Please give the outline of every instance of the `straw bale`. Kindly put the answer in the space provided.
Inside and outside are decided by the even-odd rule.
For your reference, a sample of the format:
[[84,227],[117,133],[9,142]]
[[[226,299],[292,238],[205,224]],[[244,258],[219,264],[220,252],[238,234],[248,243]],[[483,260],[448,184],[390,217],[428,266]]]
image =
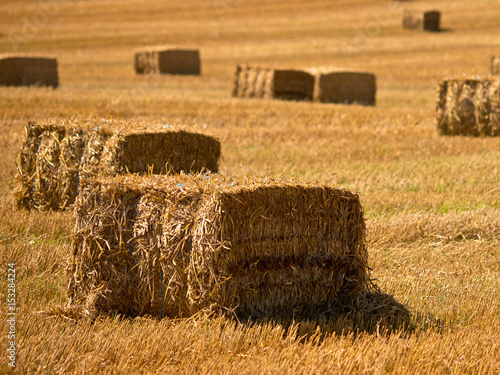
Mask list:
[[134,65],[136,73],[141,74],[170,74],[193,75],[200,75],[201,71],[200,52],[195,49],[184,49],[160,46],[149,47],[138,50],[135,53]]
[[433,10],[430,11],[412,10],[405,9],[403,16],[403,28],[410,29],[420,29],[430,31],[440,31],[440,19],[441,15],[439,11]]
[[242,66],[238,65],[236,69],[235,77],[233,85],[232,95],[236,97],[247,98],[273,98],[274,96],[273,84],[274,80],[274,70],[270,68],[260,67]]
[[374,74],[370,73],[353,71],[337,68],[314,68],[309,71],[315,75],[316,80],[314,92],[314,100],[321,102],[341,103],[348,104],[354,103],[366,105],[375,105],[376,99],[376,78]]
[[488,79],[471,79],[459,80],[452,79],[439,82],[439,88],[437,106],[437,125],[439,133],[445,135],[495,136],[500,136],[500,80]]
[[74,202],[77,195],[80,178],[87,178],[99,175],[110,176],[129,173],[152,173],[156,174],[207,171],[217,173],[221,149],[219,141],[209,136],[183,130],[147,129],[135,129],[130,124],[122,122],[105,123],[93,120],[92,124],[75,122],[46,124],[29,122],[26,127],[26,136],[18,160],[18,174],[19,188],[16,194],[18,207],[33,208],[43,211],[49,209],[58,210],[66,208]]
[[306,71],[290,69],[278,69],[280,70],[275,70],[273,80],[273,97],[291,100],[312,100],[314,92],[314,76],[307,72]]
[[491,61],[490,72],[492,75],[496,75],[500,74],[500,57],[496,56],[492,56]]
[[246,98],[275,98],[289,100],[312,100],[314,91],[314,77],[309,72],[302,70],[261,67],[241,66],[237,65],[232,92],[232,96]]
[[52,58],[48,58],[28,56],[6,55],[0,55],[0,85],[13,86],[50,86],[54,88],[58,87],[58,69],[57,60]]
[[320,307],[351,301],[368,286],[367,257],[363,211],[357,194],[331,185],[262,178],[230,178],[218,175],[181,175],[175,176],[135,176],[85,180],[75,207],[77,220],[69,278],[70,306],[80,306],[86,314],[93,316],[97,313],[120,313],[134,316],[145,314],[161,317],[186,317],[202,311],[224,313],[230,312],[242,317],[265,316],[285,311],[310,312]]

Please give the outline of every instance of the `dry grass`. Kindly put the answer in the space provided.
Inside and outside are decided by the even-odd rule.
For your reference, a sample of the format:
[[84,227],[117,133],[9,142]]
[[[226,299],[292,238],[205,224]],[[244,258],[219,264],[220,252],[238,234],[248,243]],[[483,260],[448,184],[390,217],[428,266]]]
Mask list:
[[[20,47],[18,52],[56,56],[59,63],[59,89],[0,87],[0,274],[7,275],[7,263],[16,262],[19,312],[17,329],[18,373],[305,373],[431,373],[454,374],[500,372],[500,232],[500,138],[494,137],[437,136],[435,120],[436,86],[440,79],[488,75],[490,58],[500,43],[499,9],[494,1],[421,1],[426,8],[442,10],[441,33],[417,33],[401,28],[403,2],[357,0],[319,1],[252,0],[228,2],[113,0],[57,3],[45,25]],[[220,166],[222,172],[241,176],[258,174],[331,180],[359,193],[367,216],[369,262],[381,291],[406,304],[412,313],[412,328],[386,332],[395,325],[387,319],[377,326],[378,311],[364,308],[365,313],[336,312],[315,320],[236,322],[227,318],[175,320],[105,318],[92,322],[59,315],[55,306],[66,303],[66,258],[71,250],[70,235],[75,222],[70,212],[44,214],[16,210],[14,200],[16,155],[20,149],[26,120],[66,119],[74,115],[145,121],[175,125],[193,125],[221,140],[223,159]],[[377,107],[370,107],[229,98],[236,63],[325,66],[333,63],[377,75]],[[130,52],[137,47],[158,44],[197,45],[203,52],[203,76],[135,76]],[[8,0],[1,2],[0,51],[12,53],[9,31],[21,32],[24,20],[32,20],[42,4],[34,0]],[[2,349],[6,343],[6,278],[0,279]],[[375,301],[397,307],[396,302],[382,294],[370,297]],[[4,353],[0,358],[2,372],[6,367],[7,359]],[[388,5],[401,7],[392,14]]]

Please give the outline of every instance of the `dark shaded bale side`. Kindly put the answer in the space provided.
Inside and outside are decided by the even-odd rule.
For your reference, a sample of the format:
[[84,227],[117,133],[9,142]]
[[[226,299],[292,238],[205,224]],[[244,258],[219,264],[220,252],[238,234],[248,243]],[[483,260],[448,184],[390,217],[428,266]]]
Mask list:
[[50,58],[20,56],[0,55],[0,85],[13,86],[49,86],[54,88],[58,87],[59,82],[58,77],[58,65],[56,59]]
[[340,70],[334,71],[329,70],[316,72],[316,84],[314,97],[316,101],[323,102],[340,103],[349,104],[353,103],[365,105],[375,105],[376,101],[376,78],[374,74],[362,72],[344,71]]
[[213,137],[183,130],[164,130],[134,129],[134,124],[115,122],[107,125],[97,121],[91,125],[75,122],[64,124],[44,124],[28,123],[26,127],[26,136],[18,160],[18,174],[19,188],[16,194],[18,207],[33,208],[43,211],[49,209],[57,210],[64,209],[73,203],[78,193],[79,180],[99,175],[108,176],[130,173],[153,173],[158,174],[209,171],[217,174],[221,151],[220,142]]
[[440,29],[440,25],[441,13],[438,11],[427,11],[424,13],[423,20],[423,30],[430,31],[439,31]]
[[278,69],[274,71],[273,84],[273,97],[288,100],[312,100],[314,93],[314,82],[315,84],[314,76],[307,72],[306,71],[290,69]]
[[69,275],[70,306],[81,308],[83,313],[93,316],[98,313],[121,313],[133,316],[147,314],[160,317],[186,317],[201,312],[233,313],[242,317],[260,317],[282,312],[314,312],[319,307],[349,303],[366,290],[369,283],[363,212],[358,195],[335,186],[276,179],[256,178],[229,178],[217,175],[180,175],[176,176],[119,177],[85,181],[76,204],[77,223],[73,243],[73,255]]
[[486,79],[475,79],[457,80],[451,79],[442,81],[439,84],[436,112],[438,132],[443,135],[495,136],[500,136],[500,80]]
[[135,51],[134,66],[136,73],[141,74],[169,74],[192,75],[201,75],[201,64],[199,51],[194,49],[184,49],[165,47],[160,46],[158,47],[150,47]]

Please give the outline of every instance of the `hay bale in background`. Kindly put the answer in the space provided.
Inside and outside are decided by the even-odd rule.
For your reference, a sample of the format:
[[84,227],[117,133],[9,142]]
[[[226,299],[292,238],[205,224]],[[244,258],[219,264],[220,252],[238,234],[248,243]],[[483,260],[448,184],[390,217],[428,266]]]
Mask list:
[[99,175],[110,176],[127,173],[163,173],[198,172],[205,170],[217,173],[221,149],[219,141],[209,136],[182,130],[150,129],[123,122],[106,122],[92,121],[92,124],[74,122],[54,124],[44,124],[28,123],[26,127],[26,136],[18,160],[18,174],[19,188],[16,194],[18,207],[33,208],[41,210],[52,209],[56,210],[64,209],[73,203],[76,197],[80,178],[85,178]]
[[498,57],[492,56],[491,61],[490,68],[490,72],[492,75],[496,75],[500,74],[500,57]]
[[375,74],[351,71],[332,68],[286,69],[279,69],[237,65],[232,90],[232,96],[243,98],[275,98],[293,100],[312,100],[323,102],[343,103],[347,104],[354,103],[369,105],[375,105],[376,83]]
[[375,105],[376,99],[376,78],[374,74],[369,73],[344,70],[331,68],[315,68],[310,70],[316,77],[314,93],[314,100],[321,102],[341,103],[348,104],[354,103],[366,105]]
[[312,100],[314,93],[314,85],[315,83],[314,76],[305,71],[289,69],[278,69],[274,71],[273,82],[273,97],[282,99],[293,100]]
[[314,77],[308,71],[293,69],[280,69],[261,67],[241,66],[237,66],[232,91],[232,95],[236,97],[247,98],[275,98],[289,100],[312,100],[314,92]]
[[134,67],[137,74],[170,74],[193,75],[200,75],[201,71],[200,52],[195,49],[182,49],[160,46],[156,47],[149,47],[135,51]]
[[32,57],[26,56],[4,55],[0,55],[0,85],[13,86],[50,86],[54,88],[58,87],[58,69],[57,60],[52,58]]
[[411,10],[405,9],[403,16],[403,28],[410,29],[420,29],[428,31],[440,31],[440,19],[441,15],[439,11],[431,10],[432,11]]
[[500,80],[484,79],[471,79],[459,80],[452,79],[439,82],[439,89],[437,105],[437,125],[439,133],[445,135],[497,136],[500,136]]
[[119,177],[84,181],[76,205],[77,224],[73,242],[73,254],[69,277],[70,305],[81,307],[86,314],[117,312],[133,316],[147,314],[162,317],[187,317],[200,311],[229,312],[245,317],[259,317],[281,312],[299,313],[350,301],[366,290],[369,281],[363,212],[358,195],[331,185],[315,185],[287,180],[256,178],[229,178],[217,175],[180,175],[176,176]]

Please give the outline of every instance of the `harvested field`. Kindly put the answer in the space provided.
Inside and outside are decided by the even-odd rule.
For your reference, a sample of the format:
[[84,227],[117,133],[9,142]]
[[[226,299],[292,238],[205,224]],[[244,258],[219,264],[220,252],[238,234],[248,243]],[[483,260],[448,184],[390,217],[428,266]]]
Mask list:
[[[500,371],[500,137],[440,136],[436,126],[437,83],[444,79],[489,78],[491,55],[500,55],[500,6],[493,0],[394,1],[386,0],[281,0],[223,1],[106,0],[62,1],[0,0],[0,50],[8,53],[58,57],[59,89],[0,86],[0,301],[0,336],[4,353],[0,358],[0,374],[239,374],[374,374],[498,375]],[[60,123],[74,117],[174,126],[149,131],[174,130],[186,125],[204,134],[217,137],[224,148],[218,171],[235,179],[268,176],[304,181],[321,181],[358,192],[365,216],[369,276],[380,290],[371,289],[348,307],[314,310],[312,316],[278,316],[237,320],[233,314],[195,314],[187,318],[168,318],[165,306],[151,306],[151,316],[99,315],[93,320],[81,316],[81,311],[61,308],[68,305],[68,270],[74,247],[72,241],[76,222],[73,210],[42,212],[16,209],[17,156],[23,145],[26,123]],[[243,100],[229,95],[237,63],[263,67],[338,67],[376,75],[376,106],[277,100]],[[203,75],[135,74],[132,50],[147,45],[196,46],[203,57]],[[163,192],[154,192],[139,218],[130,212],[103,216],[102,226],[117,227],[116,216],[136,223],[135,255],[166,240],[178,240],[177,231],[160,240],[151,233],[165,233],[164,228],[147,223],[169,223],[161,214]],[[441,31],[436,33],[402,29],[403,10],[420,6],[442,10]],[[15,328],[15,364],[6,356],[10,328]],[[15,268],[15,304],[9,304],[9,276]],[[17,313],[14,325],[6,314],[13,307]],[[158,267],[151,256],[142,269]],[[108,252],[102,261],[121,260]],[[116,280],[124,273],[115,262]],[[142,293],[131,301],[145,301]],[[136,290],[148,290],[143,282]],[[110,196],[110,206],[119,200]]]
[[452,80],[440,81],[437,106],[437,121],[438,131],[443,135],[495,136],[500,136],[500,80],[486,79],[478,79]]
[[16,194],[18,207],[37,209],[43,211],[64,209],[73,204],[78,193],[79,179],[97,176],[112,176],[129,173],[153,173],[157,174],[208,171],[217,173],[221,149],[219,141],[211,137],[183,130],[169,131],[160,126],[155,132],[152,128],[141,129],[141,124],[125,122],[110,122],[95,120],[81,122],[77,121],[46,123],[27,123],[24,142],[18,158],[18,174],[19,188]]
[[432,11],[411,10],[405,9],[403,17],[403,28],[408,29],[421,29],[427,31],[440,31],[440,24],[441,12],[432,10]]
[[214,175],[184,175],[177,177],[141,177],[85,181],[76,205],[77,224],[74,238],[72,266],[70,270],[70,303],[93,317],[97,313],[117,313],[135,316],[147,314],[159,317],[187,317],[202,311],[235,314],[240,317],[262,317],[280,314],[303,315],[351,303],[367,290],[369,285],[363,210],[356,194],[338,187],[286,180],[255,178],[231,178]]
[[183,49],[161,46],[148,47],[135,51],[134,66],[136,73],[141,74],[168,74],[191,75],[201,75],[201,64],[199,51],[194,49]]
[[55,88],[59,86],[58,73],[58,67],[57,60],[53,58],[49,58],[28,56],[4,55],[0,55],[0,85],[11,86],[49,86]]

